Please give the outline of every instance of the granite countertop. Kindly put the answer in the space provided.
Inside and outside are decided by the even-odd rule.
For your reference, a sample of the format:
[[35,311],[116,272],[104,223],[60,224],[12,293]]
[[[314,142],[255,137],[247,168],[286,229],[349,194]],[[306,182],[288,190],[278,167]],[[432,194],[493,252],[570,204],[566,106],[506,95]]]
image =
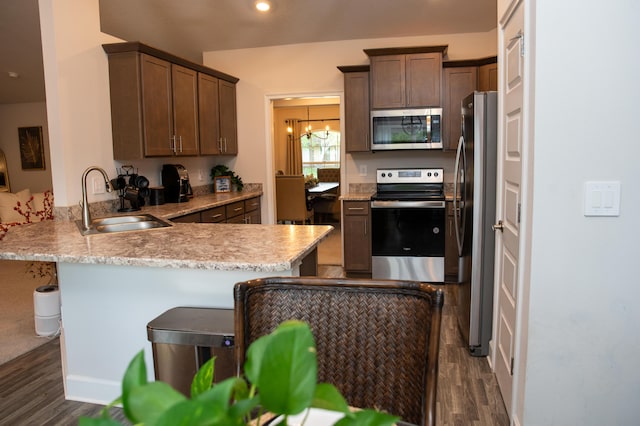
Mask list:
[[[0,259],[47,261],[75,263],[217,270],[235,270],[277,272],[291,269],[316,247],[318,243],[328,236],[333,227],[328,225],[285,225],[177,223],[170,227],[117,233],[82,236],[74,221],[45,221],[13,227],[0,242]],[[167,219],[259,196],[261,191],[202,195],[183,203],[169,203],[164,205],[143,207],[142,212],[152,214],[163,219]]]
[[374,193],[375,192],[350,192],[340,196],[340,200],[351,201],[369,201]]

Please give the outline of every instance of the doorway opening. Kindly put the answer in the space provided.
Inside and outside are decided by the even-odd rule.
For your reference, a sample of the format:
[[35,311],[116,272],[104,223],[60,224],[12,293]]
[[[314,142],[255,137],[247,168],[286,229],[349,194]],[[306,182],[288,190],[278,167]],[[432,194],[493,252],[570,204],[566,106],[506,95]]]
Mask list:
[[[273,169],[276,175],[284,175],[303,176],[305,183],[305,197],[308,210],[313,210],[313,224],[330,224],[335,226],[340,224],[340,201],[341,165],[344,152],[341,140],[340,96],[322,97],[306,97],[279,99],[273,100]],[[278,208],[276,203],[276,218]]]

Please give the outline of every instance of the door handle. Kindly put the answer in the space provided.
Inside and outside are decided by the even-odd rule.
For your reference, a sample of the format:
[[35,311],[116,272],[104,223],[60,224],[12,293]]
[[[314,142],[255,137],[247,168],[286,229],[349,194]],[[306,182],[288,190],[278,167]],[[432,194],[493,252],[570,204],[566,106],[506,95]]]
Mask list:
[[497,224],[492,225],[492,230],[495,231],[499,230],[499,231],[503,232],[504,227],[503,222],[502,220],[499,220]]

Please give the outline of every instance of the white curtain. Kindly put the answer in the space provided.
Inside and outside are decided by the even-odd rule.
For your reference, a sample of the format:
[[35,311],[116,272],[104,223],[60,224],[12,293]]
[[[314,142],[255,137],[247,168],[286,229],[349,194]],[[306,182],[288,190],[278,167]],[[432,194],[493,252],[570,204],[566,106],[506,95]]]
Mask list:
[[287,134],[286,157],[286,167],[285,174],[290,175],[298,175],[302,174],[302,153],[300,137],[300,127],[297,119],[287,119],[285,121],[288,127],[292,129],[293,131]]

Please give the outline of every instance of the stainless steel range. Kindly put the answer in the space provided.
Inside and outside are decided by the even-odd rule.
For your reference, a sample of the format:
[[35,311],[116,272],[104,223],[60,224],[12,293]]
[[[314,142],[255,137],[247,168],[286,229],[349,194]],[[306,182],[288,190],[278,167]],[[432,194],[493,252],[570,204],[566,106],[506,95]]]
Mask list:
[[377,193],[371,198],[372,220],[372,277],[382,279],[404,279],[440,283],[444,282],[445,224],[445,202],[443,186],[443,169],[377,169]]

